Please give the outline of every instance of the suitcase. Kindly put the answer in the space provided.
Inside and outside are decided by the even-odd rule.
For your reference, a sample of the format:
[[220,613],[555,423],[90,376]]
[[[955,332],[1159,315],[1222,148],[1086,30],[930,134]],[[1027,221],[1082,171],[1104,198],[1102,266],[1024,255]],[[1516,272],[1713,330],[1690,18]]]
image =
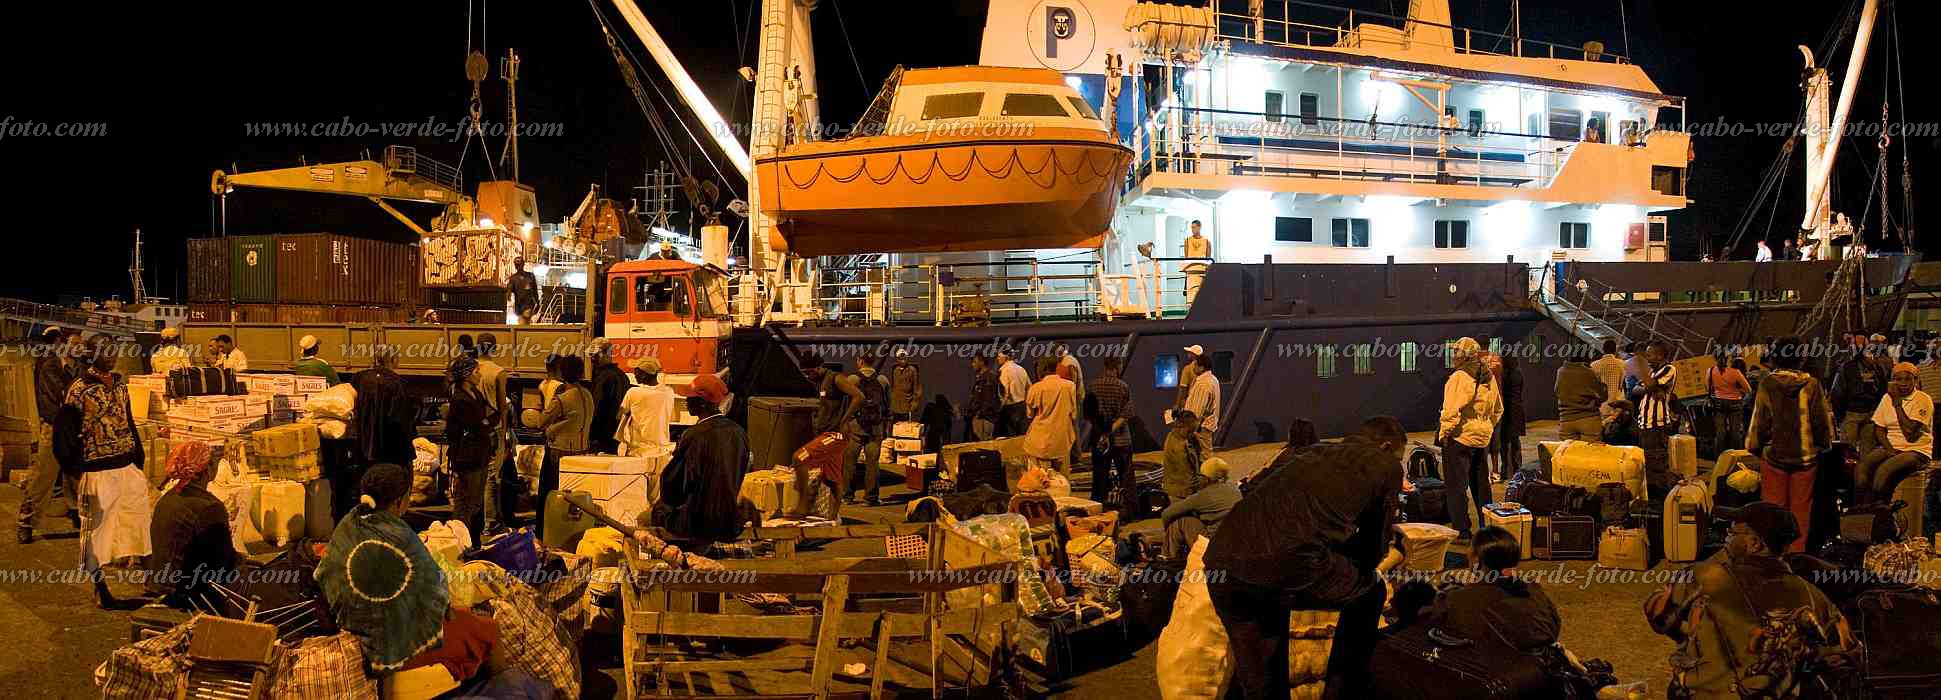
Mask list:
[[906,486],[913,491],[922,492],[927,492],[929,484],[940,476],[940,470],[933,466],[921,466],[913,464],[904,464],[903,468]]
[[1684,563],[1698,561],[1709,530],[1712,505],[1710,495],[1703,483],[1696,480],[1686,480],[1672,487],[1663,504],[1663,548],[1665,558],[1670,561]]
[[1516,503],[1502,502],[1490,504],[1483,509],[1483,525],[1503,528],[1515,536],[1521,544],[1521,556],[1526,559],[1532,557],[1533,523],[1533,515],[1528,509]]
[[1580,487],[1589,490],[1608,482],[1622,483],[1630,492],[1633,498],[1645,498],[1645,461],[1643,448],[1572,441],[1558,444],[1553,457],[1548,481],[1555,484]]
[[1698,475],[1698,463],[1697,442],[1695,436],[1679,434],[1668,436],[1669,462],[1672,473],[1683,479],[1695,479]]
[[1613,569],[1646,570],[1651,568],[1648,539],[1642,529],[1610,526],[1604,529],[1598,544],[1597,562],[1600,567]]
[[959,491],[969,490],[981,485],[987,485],[998,491],[1008,491],[1005,466],[999,452],[995,450],[973,450],[960,455],[958,465],[957,483]]
[[1559,514],[1547,516],[1533,516],[1531,556],[1536,559],[1565,560],[1590,560],[1596,558],[1596,549],[1599,533],[1595,519],[1585,515]]
[[1592,497],[1598,507],[1595,515],[1602,526],[1621,525],[1629,513],[1631,502],[1635,499],[1623,483],[1607,482],[1598,486]]
[[577,491],[557,490],[549,493],[543,508],[544,533],[542,540],[546,547],[571,551],[576,547],[581,534],[600,525],[598,520],[567,500],[569,496],[591,498],[588,493]]
[[1414,491],[1403,494],[1403,512],[1408,522],[1433,523],[1449,523],[1450,517],[1447,506],[1444,482],[1439,479],[1423,478],[1413,482]]
[[1876,591],[1860,595],[1846,610],[1854,634],[1867,652],[1860,657],[1859,679],[1876,698],[1932,698],[1941,692],[1941,667],[1933,662],[1941,653],[1941,636],[1933,632],[1941,627],[1941,600],[1934,592],[1916,589]]

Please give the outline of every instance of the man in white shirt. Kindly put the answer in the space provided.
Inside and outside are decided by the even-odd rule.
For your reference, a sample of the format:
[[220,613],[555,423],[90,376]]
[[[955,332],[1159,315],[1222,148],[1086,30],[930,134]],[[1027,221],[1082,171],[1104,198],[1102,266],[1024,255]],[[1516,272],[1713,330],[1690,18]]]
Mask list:
[[1933,401],[1930,395],[1918,388],[1918,369],[1910,363],[1901,362],[1893,367],[1888,389],[1872,417],[1877,447],[1863,457],[1855,474],[1855,501],[1864,504],[1892,499],[1895,486],[1916,470],[1927,466],[1933,451]]
[[1070,456],[1075,440],[1075,418],[1077,411],[1076,384],[1058,375],[1058,359],[1045,356],[1038,361],[1040,380],[1029,387],[1026,400],[1031,422],[1026,432],[1023,447],[1031,466],[1038,466],[1068,475],[1072,464]]
[[1213,438],[1217,431],[1221,414],[1222,394],[1219,378],[1211,371],[1209,355],[1201,354],[1195,359],[1196,373],[1184,407],[1201,418],[1198,440],[1203,455],[1211,455]]
[[1605,406],[1600,412],[1603,418],[1609,419],[1616,411],[1610,407],[1609,403],[1626,398],[1624,383],[1626,372],[1626,362],[1617,355],[1618,345],[1614,339],[1605,339],[1602,344],[1602,355],[1590,364],[1591,369],[1605,385],[1607,396]]
[[[1210,258],[1212,254],[1210,240],[1201,235],[1201,223],[1198,219],[1190,222],[1190,234],[1182,243],[1182,257],[1191,258]],[[1186,289],[1185,287],[1186,300],[1189,306],[1197,295],[1207,268],[1206,262],[1194,261],[1181,266],[1185,276]]]
[[675,416],[677,396],[671,388],[659,382],[658,376],[662,368],[657,357],[648,356],[635,361],[633,374],[637,385],[628,390],[621,401],[616,436],[623,456],[637,457],[662,455],[667,453],[672,444],[669,426]]
[[1029,418],[1025,405],[1029,389],[1032,383],[1028,372],[1016,362],[1010,351],[1003,351],[998,354],[1000,393],[1000,413],[996,437],[1011,437],[1023,435]]
[[211,341],[211,349],[217,367],[229,369],[237,373],[241,373],[248,370],[248,361],[246,355],[235,344],[232,338],[224,333],[214,337]]
[[1757,244],[1757,251],[1755,259],[1756,262],[1769,262],[1773,260],[1773,253],[1766,241],[1762,239]]

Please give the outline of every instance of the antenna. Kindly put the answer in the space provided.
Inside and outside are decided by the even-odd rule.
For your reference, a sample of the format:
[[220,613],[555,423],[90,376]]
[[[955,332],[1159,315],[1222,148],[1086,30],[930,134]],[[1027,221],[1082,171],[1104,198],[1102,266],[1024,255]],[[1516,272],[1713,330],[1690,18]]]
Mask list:
[[140,229],[135,229],[135,240],[132,255],[132,261],[129,271],[132,288],[132,303],[141,305],[144,301],[144,294],[141,235]]
[[508,48],[506,57],[501,60],[500,69],[500,77],[507,83],[508,119],[506,141],[501,157],[501,164],[510,163],[511,180],[515,182],[519,181],[518,168],[518,122],[516,100],[516,86],[521,61],[515,50]]

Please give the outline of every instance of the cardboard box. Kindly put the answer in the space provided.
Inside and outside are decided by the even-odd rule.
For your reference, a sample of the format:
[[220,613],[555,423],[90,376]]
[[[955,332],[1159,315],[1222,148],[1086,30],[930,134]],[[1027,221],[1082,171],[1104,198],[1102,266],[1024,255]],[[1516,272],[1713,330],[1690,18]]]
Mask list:
[[890,437],[920,440],[925,436],[925,426],[922,422],[905,421],[894,423]]
[[1708,355],[1702,355],[1672,362],[1675,372],[1673,387],[1675,396],[1680,399],[1688,399],[1709,395],[1709,372],[1716,364],[1714,358]]
[[595,474],[615,474],[636,475],[659,472],[658,464],[665,462],[665,457],[658,458],[640,457],[621,457],[609,455],[578,455],[561,457],[558,470],[563,474],[570,473]]
[[297,393],[297,376],[289,374],[244,374],[237,377],[251,393],[257,392],[285,395]]
[[326,378],[306,375],[295,375],[293,385],[293,394],[309,394],[321,392],[329,388]]

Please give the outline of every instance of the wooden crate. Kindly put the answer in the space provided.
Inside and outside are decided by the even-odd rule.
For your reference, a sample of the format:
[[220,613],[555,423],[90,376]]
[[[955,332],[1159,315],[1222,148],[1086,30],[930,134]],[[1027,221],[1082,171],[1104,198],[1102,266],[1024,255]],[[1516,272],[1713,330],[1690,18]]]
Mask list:
[[[827,696],[865,693],[883,698],[893,676],[897,681],[889,693],[968,687],[990,683],[1003,623],[1021,616],[1009,576],[1017,564],[952,530],[927,523],[794,528],[750,528],[742,537],[775,541],[775,558],[721,561],[728,571],[705,580],[653,571],[634,543],[628,541],[629,582],[621,587],[626,627],[622,642],[625,697],[709,697],[734,694]],[[930,542],[928,558],[863,557],[804,559],[795,557],[795,545],[805,540],[872,539],[920,534]],[[814,615],[765,615],[734,612],[733,594],[779,592],[799,602],[815,598],[822,610]],[[783,641],[781,648],[748,657],[696,653],[686,640],[731,640]],[[871,667],[867,686],[833,678],[847,655],[870,654],[859,659]],[[851,650],[842,649],[844,640],[864,640]]]

